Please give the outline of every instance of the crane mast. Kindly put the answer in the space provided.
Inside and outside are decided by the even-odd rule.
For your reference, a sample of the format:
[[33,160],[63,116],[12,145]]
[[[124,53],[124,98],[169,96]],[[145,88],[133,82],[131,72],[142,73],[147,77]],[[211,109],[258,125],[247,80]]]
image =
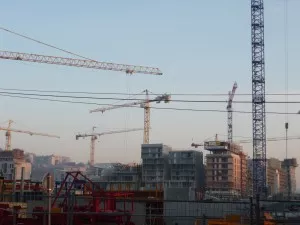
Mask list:
[[146,88],[145,92],[146,94],[146,99],[144,105],[144,128],[143,143],[145,144],[149,144],[150,126],[150,107],[149,96],[149,92]]
[[252,55],[252,112],[253,134],[253,196],[258,194],[265,198],[266,195],[266,133],[265,98],[265,70],[264,37],[264,0],[251,0],[251,33]]
[[6,133],[6,145],[5,149],[6,151],[10,151],[11,149],[11,132],[10,128],[11,130],[11,125],[13,122],[14,121],[10,120],[8,121],[8,125]]
[[144,91],[146,95],[145,100],[129,103],[121,104],[123,105],[117,105],[108,107],[93,109],[95,110],[90,110],[90,113],[96,112],[100,112],[104,113],[106,111],[119,108],[128,107],[133,107],[137,105],[140,105],[141,108],[144,108],[144,130],[143,143],[148,145],[150,137],[150,103],[153,102],[159,103],[162,101],[166,102],[164,103],[169,103],[171,96],[167,94],[165,94],[158,96],[153,99],[149,99],[149,92],[150,91],[146,90]]
[[79,134],[75,136],[77,141],[80,138],[91,137],[90,150],[90,154],[89,165],[92,166],[94,165],[95,145],[95,143],[98,138],[99,137],[105,135],[113,134],[124,133],[130,132],[143,130],[142,128],[138,128],[128,129],[113,131],[98,133],[94,133],[94,129],[97,127],[93,127],[93,132],[88,134]]
[[228,118],[227,116],[228,126],[228,142],[231,143],[232,143],[233,135],[233,119],[232,104],[236,89],[237,89],[237,83],[235,82],[233,86],[232,91],[229,91],[229,98],[227,106]]
[[[90,157],[89,164],[93,166],[94,164],[95,147],[95,143],[97,139],[98,139],[96,135],[92,135],[91,137],[90,150]],[[92,128],[93,132],[93,134],[96,127],[95,126]]]
[[0,59],[15,60],[32,62],[48,64],[64,65],[65,66],[79,67],[95,69],[115,71],[125,72],[127,74],[135,74],[135,73],[155,75],[162,75],[162,73],[158,68],[143,66],[139,66],[122,64],[103,62],[81,59],[68,58],[51,56],[44,55],[32,54],[16,52],[4,51],[0,51]]

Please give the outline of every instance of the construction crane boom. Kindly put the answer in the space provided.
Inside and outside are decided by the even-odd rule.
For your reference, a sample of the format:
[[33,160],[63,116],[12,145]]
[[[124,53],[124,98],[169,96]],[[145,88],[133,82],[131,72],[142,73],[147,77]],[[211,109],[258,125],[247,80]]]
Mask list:
[[[284,141],[287,139],[288,140],[300,140],[300,136],[291,136],[287,138],[285,137],[277,137],[267,138],[266,140],[267,142]],[[246,144],[247,143],[251,143],[252,141],[252,139],[245,139],[236,141],[238,143],[242,144],[242,143]],[[198,148],[199,147],[204,146],[204,144],[202,143],[192,143],[191,146],[192,147]]]
[[[138,105],[140,105],[141,108],[144,108],[146,103],[156,102],[159,103],[162,101],[166,101],[164,102],[166,103],[170,101],[170,95],[166,94],[160,95],[153,99],[149,99],[149,97],[148,90],[143,91],[146,93],[146,99],[144,100],[139,101],[130,103],[127,103],[119,105],[115,105],[107,107],[103,107],[91,110],[90,109],[90,113],[98,112],[102,112],[103,113],[106,111],[112,110],[114,109],[128,107],[132,107]],[[148,94],[148,98],[147,96]]]
[[141,128],[135,128],[131,129],[125,129],[116,131],[112,131],[99,133],[81,134],[76,135],[76,139],[80,138],[80,137],[84,138],[85,137],[97,136],[99,137],[105,135],[114,134],[123,133],[137,131],[144,130]]
[[235,82],[233,86],[232,91],[229,91],[229,98],[227,106],[228,118],[228,142],[231,143],[232,143],[233,135],[233,130],[232,123],[233,125],[233,120],[232,116],[233,116],[232,108],[232,104],[236,89],[237,89],[237,83]]
[[144,108],[144,131],[143,142],[144,144],[148,144],[149,143],[150,129],[150,103],[153,102],[159,103],[162,101],[166,102],[167,104],[170,100],[170,95],[166,94],[161,95],[156,97],[153,99],[149,99],[149,91],[147,90],[145,90],[146,97],[145,100],[137,101],[138,102],[127,103],[120,105],[111,106],[107,107],[98,108],[93,110],[90,110],[90,113],[96,112],[100,112],[104,113],[106,111],[119,108],[129,107],[133,107],[137,105],[140,105],[141,108]]
[[89,165],[92,166],[94,165],[95,146],[95,142],[100,136],[113,134],[124,133],[130,132],[143,130],[142,128],[124,129],[123,130],[111,131],[99,133],[95,133],[94,130],[97,127],[93,127],[93,132],[88,134],[78,134],[75,136],[77,141],[80,138],[91,137],[90,150],[90,156]]
[[32,62],[48,64],[64,65],[66,66],[79,67],[95,69],[106,70],[125,72],[125,73],[130,74],[138,73],[142,74],[159,75],[163,75],[159,68],[150,67],[144,66],[139,66],[122,64],[96,61],[83,59],[79,59],[59,57],[43,55],[16,52],[4,51],[0,51],[0,59],[15,60]]
[[23,133],[31,135],[43,136],[56,138],[60,138],[60,136],[48,134],[46,133],[42,133],[27,131],[20,130],[16,129],[11,129],[10,127],[10,129],[2,127],[0,127],[0,130],[10,131],[19,133]]
[[144,107],[141,105],[146,101],[144,100],[140,101],[131,103],[128,103],[120,105],[116,105],[107,107],[99,108],[92,110],[90,110],[90,113],[96,112],[100,112],[105,113],[103,112],[108,111],[114,109],[128,107],[133,107],[137,105],[140,105],[140,107]]
[[10,151],[11,149],[11,132],[22,133],[28,134],[31,135],[43,136],[56,138],[60,138],[59,136],[55,135],[53,135],[45,133],[40,133],[28,131],[20,130],[16,129],[12,129],[11,126],[11,124],[14,122],[11,120],[8,121],[8,126],[7,128],[1,127],[0,126],[0,130],[2,130],[6,131],[6,144],[5,149],[6,151]]

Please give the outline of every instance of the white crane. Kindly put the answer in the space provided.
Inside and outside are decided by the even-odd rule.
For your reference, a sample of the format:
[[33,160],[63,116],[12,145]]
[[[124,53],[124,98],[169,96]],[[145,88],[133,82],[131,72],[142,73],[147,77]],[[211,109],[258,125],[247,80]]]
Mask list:
[[68,58],[52,56],[33,54],[16,52],[4,51],[0,51],[0,59],[24,61],[39,63],[50,64],[62,65],[75,67],[79,67],[95,69],[115,71],[125,72],[127,74],[133,74],[137,73],[155,75],[162,75],[162,72],[158,68],[143,66],[139,66],[122,64],[103,62],[96,61],[92,60]]

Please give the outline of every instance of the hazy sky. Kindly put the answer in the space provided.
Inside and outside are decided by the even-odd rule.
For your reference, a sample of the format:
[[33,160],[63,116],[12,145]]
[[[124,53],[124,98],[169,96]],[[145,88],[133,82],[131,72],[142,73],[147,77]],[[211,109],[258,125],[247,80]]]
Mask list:
[[[10,88],[74,91],[139,93],[146,89],[156,93],[227,93],[232,87],[235,80],[238,84],[237,93],[251,93],[250,0],[170,1],[87,1],[59,1],[55,0],[50,2],[10,1],[3,2],[0,11],[1,26],[22,33],[40,40],[97,60],[159,67],[164,72],[164,76],[139,75],[128,77],[121,73],[67,67],[1,60],[1,81],[0,88]],[[61,135],[61,140],[22,134],[13,134],[12,145],[39,154],[58,154],[70,156],[76,161],[87,161],[89,156],[89,140],[75,140],[75,133],[80,132],[89,132],[93,126],[97,126],[99,132],[117,129],[143,127],[143,109],[120,109],[103,114],[97,113],[89,114],[88,110],[96,107],[87,105],[60,103],[19,99],[0,96],[0,123],[13,118],[15,128]],[[162,142],[176,148],[188,148],[193,140],[200,142],[216,133],[226,135],[226,113],[169,111],[152,109],[151,114],[151,142]],[[284,0],[265,0],[266,86],[268,93],[285,93],[284,81]],[[122,162],[139,161],[142,132],[102,136],[96,148],[96,161],[101,162],[118,161]],[[289,0],[288,20],[289,36],[289,92],[299,93],[299,62],[300,38],[299,19],[300,0]],[[0,31],[0,49],[4,50],[62,56],[69,56],[58,51]],[[237,140],[252,136],[251,114],[242,114],[234,113],[234,135]],[[267,137],[284,136],[284,115],[267,115]],[[226,103],[171,103],[167,105],[162,103],[156,107],[174,107],[204,109],[226,109]],[[283,142],[268,143],[268,156],[285,158],[285,151]],[[292,115],[289,118],[290,125],[289,136],[299,136],[300,116]],[[227,96],[216,97],[198,96],[172,96],[173,99],[204,100],[226,100]],[[289,141],[289,156],[298,157],[299,145],[300,141]],[[266,110],[284,112],[285,108],[284,104],[268,104]],[[251,104],[234,104],[234,110],[251,111]],[[289,106],[289,112],[297,112],[300,108],[300,104],[293,104]],[[252,156],[252,145],[244,145],[245,150]],[[237,96],[235,100],[251,100],[250,96]],[[0,141],[1,146],[5,144],[4,131]],[[99,103],[112,103],[112,101],[92,100]],[[284,96],[273,98],[269,100],[284,100]],[[288,100],[298,100],[297,96]]]

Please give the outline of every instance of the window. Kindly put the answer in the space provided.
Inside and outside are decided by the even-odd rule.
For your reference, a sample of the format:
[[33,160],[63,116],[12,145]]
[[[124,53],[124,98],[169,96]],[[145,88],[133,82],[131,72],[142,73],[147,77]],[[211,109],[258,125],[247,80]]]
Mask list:
[[228,180],[227,177],[223,176],[222,177],[222,181],[227,181]]
[[228,162],[228,159],[223,157],[221,161],[224,162]]
[[228,170],[224,170],[226,171],[222,171],[222,175],[228,175]]
[[222,164],[222,169],[227,169],[228,167],[228,165],[226,164]]

